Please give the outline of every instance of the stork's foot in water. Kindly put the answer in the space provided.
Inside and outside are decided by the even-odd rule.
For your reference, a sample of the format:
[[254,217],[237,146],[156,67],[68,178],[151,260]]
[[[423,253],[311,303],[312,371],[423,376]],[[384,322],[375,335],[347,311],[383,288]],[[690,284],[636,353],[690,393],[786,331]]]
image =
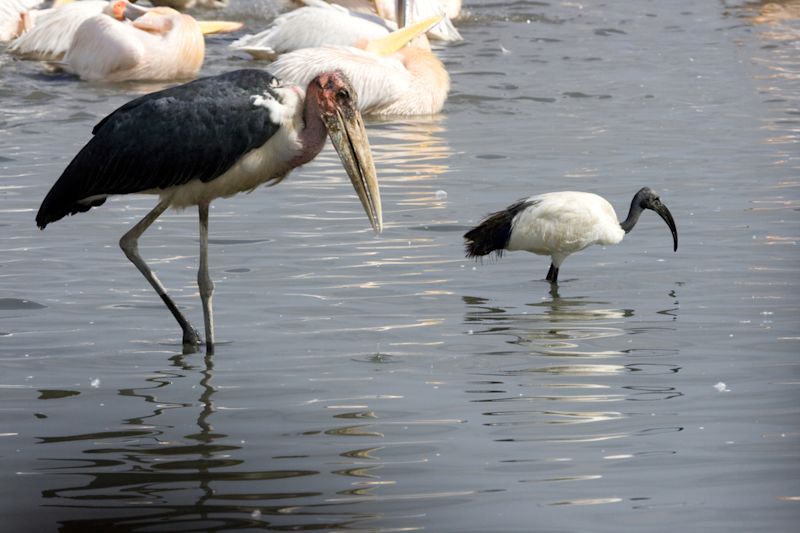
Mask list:
[[182,353],[185,355],[196,353],[199,351],[199,346],[203,343],[197,330],[188,323],[183,329],[182,343],[183,347]]

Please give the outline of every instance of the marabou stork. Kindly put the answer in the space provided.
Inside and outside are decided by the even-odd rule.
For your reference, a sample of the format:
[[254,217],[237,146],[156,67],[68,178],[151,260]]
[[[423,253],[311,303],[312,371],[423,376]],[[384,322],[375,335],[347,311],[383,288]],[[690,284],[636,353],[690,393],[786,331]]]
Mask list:
[[322,149],[328,134],[376,232],[382,229],[381,200],[371,152],[357,102],[357,96],[348,79],[340,72],[326,72],[314,78],[305,89],[284,85],[269,72],[249,69],[208,77],[136,98],[111,113],[94,127],[93,136],[74,158],[43,200],[35,220],[40,229],[66,216],[101,205],[111,195],[143,193],[159,195],[158,205],[120,239],[121,249],[155,289],[182,328],[184,346],[199,344],[199,335],[175,304],[161,283],[138,253],[137,240],[168,207],[181,208],[198,205],[200,226],[200,254],[198,280],[204,316],[207,350],[213,353],[214,337],[212,303],[213,283],[208,272],[208,214],[210,201],[253,189],[265,183],[277,184],[293,169],[313,159]]
[[557,283],[559,269],[566,257],[593,244],[608,245],[620,243],[624,236],[631,231],[645,209],[650,209],[659,214],[669,227],[673,237],[675,252],[678,246],[678,236],[674,220],[670,212],[653,190],[646,187],[639,190],[634,196],[626,219],[620,223],[611,204],[600,196],[592,193],[569,191],[553,192],[530,197],[519,201],[502,210],[489,215],[477,226],[464,235],[467,258],[476,258],[495,252],[499,258],[505,250],[511,251],[522,250],[551,257],[551,264],[545,280]]
[[270,70],[281,79],[304,85],[321,72],[332,70],[340,70],[348,76],[359,94],[359,109],[363,114],[386,115],[428,115],[440,112],[447,98],[450,84],[449,75],[441,62],[429,49],[426,39],[420,43],[418,38],[426,30],[440,21],[444,15],[440,15],[416,23],[396,31],[385,37],[365,43],[364,49],[346,46],[326,46],[300,49],[282,55],[270,66]]

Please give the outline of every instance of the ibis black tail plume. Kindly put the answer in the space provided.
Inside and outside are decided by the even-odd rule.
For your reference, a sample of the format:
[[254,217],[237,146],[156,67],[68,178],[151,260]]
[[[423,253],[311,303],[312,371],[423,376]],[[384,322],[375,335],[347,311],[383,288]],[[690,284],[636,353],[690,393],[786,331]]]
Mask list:
[[526,200],[521,200],[503,210],[490,214],[481,221],[479,225],[464,234],[466,258],[478,258],[494,252],[500,257],[507,246],[511,236],[513,221],[517,214],[536,202]]

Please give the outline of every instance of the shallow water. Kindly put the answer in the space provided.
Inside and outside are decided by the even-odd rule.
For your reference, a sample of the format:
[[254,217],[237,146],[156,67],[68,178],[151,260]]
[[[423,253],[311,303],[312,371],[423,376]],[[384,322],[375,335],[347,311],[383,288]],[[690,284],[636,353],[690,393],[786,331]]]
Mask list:
[[[151,196],[127,196],[38,232],[32,220],[40,200],[99,119],[132,96],[159,86],[86,84],[0,55],[0,399],[0,510],[10,531],[221,531],[227,530],[500,531],[791,531],[800,516],[798,405],[800,326],[799,202],[800,22],[752,20],[760,6],[686,1],[666,2],[468,2],[459,28],[466,41],[438,50],[452,75],[452,93],[441,117],[370,121],[368,128],[382,185],[386,230],[375,238],[331,149],[278,186],[213,204],[210,253],[219,344],[216,356],[181,355],[178,330],[162,305],[117,247],[118,238],[154,204]],[[477,264],[463,258],[461,234],[484,215],[532,193],[569,189],[598,192],[624,213],[633,193],[644,184],[658,190],[677,221],[681,248],[673,254],[668,229],[650,212],[619,246],[589,249],[566,260],[557,292],[544,281],[548,259],[519,252]],[[196,281],[196,214],[167,212],[142,239],[141,250],[197,326],[202,324]],[[205,74],[254,64],[224,48],[233,37],[210,38]],[[260,3],[239,2],[230,16],[249,17]],[[258,29],[272,14],[251,22]]]

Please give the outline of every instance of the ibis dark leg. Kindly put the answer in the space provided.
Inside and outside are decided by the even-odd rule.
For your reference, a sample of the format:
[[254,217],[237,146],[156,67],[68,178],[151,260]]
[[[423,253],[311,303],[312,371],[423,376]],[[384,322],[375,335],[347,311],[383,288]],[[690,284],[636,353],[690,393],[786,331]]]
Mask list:
[[200,239],[200,254],[198,276],[198,284],[203,308],[207,350],[207,354],[213,354],[214,348],[214,325],[213,318],[212,297],[214,289],[214,284],[208,272],[208,217],[209,203],[199,205]]
[[199,345],[199,335],[180,311],[174,302],[167,293],[163,285],[139,254],[138,249],[138,239],[161,214],[166,210],[169,205],[168,201],[162,201],[120,239],[120,246],[128,258],[144,276],[162,299],[181,327],[183,332],[183,345]]
[[557,268],[551,263],[549,270],[546,277],[546,280],[552,283],[556,283],[557,281],[559,269]]

